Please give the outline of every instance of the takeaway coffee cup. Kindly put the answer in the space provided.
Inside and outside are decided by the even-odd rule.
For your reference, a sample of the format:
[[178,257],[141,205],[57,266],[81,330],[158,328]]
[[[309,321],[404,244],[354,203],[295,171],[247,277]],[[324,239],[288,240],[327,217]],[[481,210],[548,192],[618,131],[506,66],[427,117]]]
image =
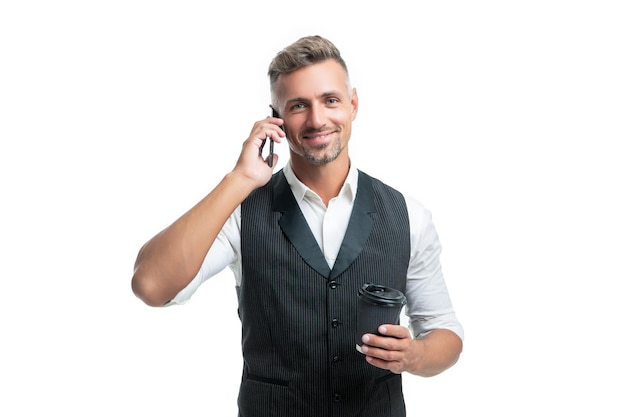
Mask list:
[[378,327],[383,324],[399,324],[401,310],[406,303],[406,297],[401,291],[380,285],[367,283],[363,285],[359,292],[357,316],[356,349],[361,353],[362,337],[365,333],[378,334]]

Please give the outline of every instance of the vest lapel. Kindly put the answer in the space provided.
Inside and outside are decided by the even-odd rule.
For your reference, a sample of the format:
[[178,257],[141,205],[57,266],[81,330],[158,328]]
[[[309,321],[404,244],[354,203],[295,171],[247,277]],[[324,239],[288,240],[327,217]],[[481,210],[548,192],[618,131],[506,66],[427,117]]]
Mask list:
[[279,220],[279,225],[284,233],[306,263],[326,278],[330,273],[330,269],[296,201],[283,173],[281,173],[275,176],[273,210],[284,213]]
[[347,269],[357,257],[360,253],[372,229],[373,221],[370,214],[376,211],[374,204],[372,186],[370,177],[359,171],[358,187],[353,209],[346,233],[332,271],[329,278],[334,279]]

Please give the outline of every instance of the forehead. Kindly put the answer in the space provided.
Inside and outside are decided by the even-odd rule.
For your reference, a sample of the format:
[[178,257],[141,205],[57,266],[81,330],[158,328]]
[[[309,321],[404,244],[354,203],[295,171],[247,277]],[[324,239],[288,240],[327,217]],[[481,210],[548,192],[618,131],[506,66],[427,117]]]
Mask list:
[[333,93],[347,95],[347,74],[341,65],[332,59],[306,66],[287,74],[280,75],[277,81],[276,90],[279,98],[286,101],[298,97],[311,99]]

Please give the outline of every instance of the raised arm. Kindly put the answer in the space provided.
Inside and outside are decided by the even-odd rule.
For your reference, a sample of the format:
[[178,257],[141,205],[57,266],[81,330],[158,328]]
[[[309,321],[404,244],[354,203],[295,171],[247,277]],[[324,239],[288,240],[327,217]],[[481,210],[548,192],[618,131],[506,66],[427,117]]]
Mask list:
[[[136,296],[151,306],[163,306],[181,290],[187,286],[197,273],[208,251],[228,218],[240,203],[255,189],[267,183],[271,177],[273,169],[261,156],[261,150],[267,137],[279,143],[284,134],[280,129],[281,119],[269,117],[255,123],[249,137],[243,144],[242,151],[235,166],[209,194],[169,226],[149,240],[140,250],[136,259],[132,283],[132,289]],[[276,165],[278,156],[274,155],[272,167]]]

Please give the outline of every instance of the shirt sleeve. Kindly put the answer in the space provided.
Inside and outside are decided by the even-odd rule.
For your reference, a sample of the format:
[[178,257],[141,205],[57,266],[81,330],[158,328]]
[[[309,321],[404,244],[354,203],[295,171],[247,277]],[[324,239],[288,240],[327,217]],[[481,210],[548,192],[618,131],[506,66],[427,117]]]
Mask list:
[[[240,236],[241,212],[239,206],[229,218],[218,235],[214,243],[208,251],[198,272],[191,282],[176,295],[167,305],[175,305],[185,304],[203,283],[229,266],[233,271],[236,278],[240,276],[240,262],[238,262],[240,255]],[[239,286],[240,280],[236,279]]]
[[419,338],[423,337],[434,329],[446,329],[454,331],[461,339],[465,338],[463,328],[456,316],[443,275],[440,262],[441,244],[432,219],[431,213],[418,201],[409,197],[405,197],[409,214],[411,237],[411,251],[409,267],[407,273],[407,282],[406,293],[407,301],[406,312],[414,337]]

